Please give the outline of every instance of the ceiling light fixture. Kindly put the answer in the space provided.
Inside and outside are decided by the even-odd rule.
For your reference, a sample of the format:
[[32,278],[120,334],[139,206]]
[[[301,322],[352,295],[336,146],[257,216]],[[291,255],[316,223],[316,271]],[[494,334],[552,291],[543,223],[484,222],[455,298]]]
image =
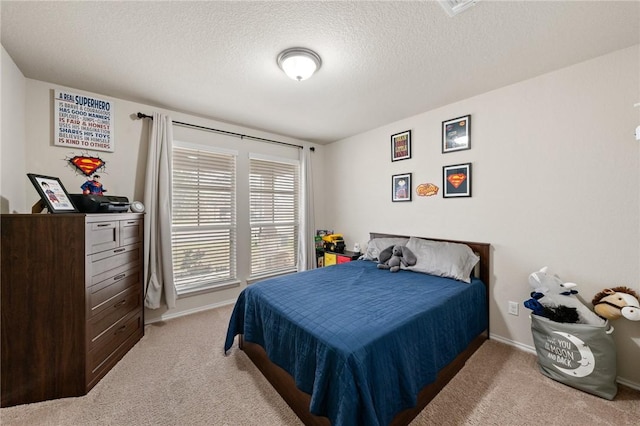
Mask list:
[[312,50],[299,47],[295,47],[284,50],[277,56],[277,65],[284,71],[286,75],[295,80],[300,81],[305,80],[312,76],[321,66],[322,62],[320,56]]

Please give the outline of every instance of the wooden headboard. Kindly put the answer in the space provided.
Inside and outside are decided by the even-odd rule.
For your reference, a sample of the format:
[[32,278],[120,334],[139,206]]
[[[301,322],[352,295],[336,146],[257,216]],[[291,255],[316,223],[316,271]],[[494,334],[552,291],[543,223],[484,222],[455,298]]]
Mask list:
[[[425,237],[415,237],[430,240],[464,244],[468,246],[476,253],[480,256],[479,269],[479,277],[487,287],[487,295],[489,294],[490,282],[490,244],[486,243],[482,243],[456,240],[449,240]],[[407,236],[401,235],[370,232],[370,238],[391,238],[395,237],[406,238],[410,238]]]

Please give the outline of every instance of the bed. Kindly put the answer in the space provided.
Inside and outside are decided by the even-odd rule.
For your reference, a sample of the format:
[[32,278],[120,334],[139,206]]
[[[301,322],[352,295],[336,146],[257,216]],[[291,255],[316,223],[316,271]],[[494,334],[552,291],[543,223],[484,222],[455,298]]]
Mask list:
[[303,422],[308,425],[407,425],[449,381],[488,337],[488,318],[490,245],[485,243],[431,239],[372,233],[371,243],[407,239],[420,254],[423,243],[435,247],[463,247],[480,259],[471,273],[463,277],[467,282],[417,271],[403,270],[394,273],[376,268],[376,261],[360,260],[269,279],[249,286],[240,294],[231,317],[225,345],[225,354],[239,334],[239,345]]

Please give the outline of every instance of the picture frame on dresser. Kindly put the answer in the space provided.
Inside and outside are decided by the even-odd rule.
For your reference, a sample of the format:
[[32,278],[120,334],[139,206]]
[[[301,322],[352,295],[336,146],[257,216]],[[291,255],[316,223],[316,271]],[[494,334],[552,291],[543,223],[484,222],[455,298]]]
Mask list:
[[40,196],[41,201],[50,213],[74,213],[78,211],[72,202],[69,193],[67,192],[59,178],[30,173],[26,174]]

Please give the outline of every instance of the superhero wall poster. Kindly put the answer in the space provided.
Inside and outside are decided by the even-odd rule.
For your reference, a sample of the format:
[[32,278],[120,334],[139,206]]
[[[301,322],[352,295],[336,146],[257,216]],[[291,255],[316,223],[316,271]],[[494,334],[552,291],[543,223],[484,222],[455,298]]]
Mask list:
[[471,197],[471,188],[472,178],[471,171],[471,163],[467,163],[458,165],[444,166],[443,169],[443,198],[458,197]]
[[403,173],[405,174],[392,175],[392,201],[394,202],[411,201],[411,183],[412,173]]
[[465,116],[442,122],[442,153],[471,149],[471,118],[470,114]]
[[411,129],[403,132],[395,134],[391,136],[391,145],[392,161],[402,160],[411,158]]
[[95,98],[55,89],[54,96],[54,145],[101,151],[114,152],[113,128],[114,124],[113,107],[108,100]]

